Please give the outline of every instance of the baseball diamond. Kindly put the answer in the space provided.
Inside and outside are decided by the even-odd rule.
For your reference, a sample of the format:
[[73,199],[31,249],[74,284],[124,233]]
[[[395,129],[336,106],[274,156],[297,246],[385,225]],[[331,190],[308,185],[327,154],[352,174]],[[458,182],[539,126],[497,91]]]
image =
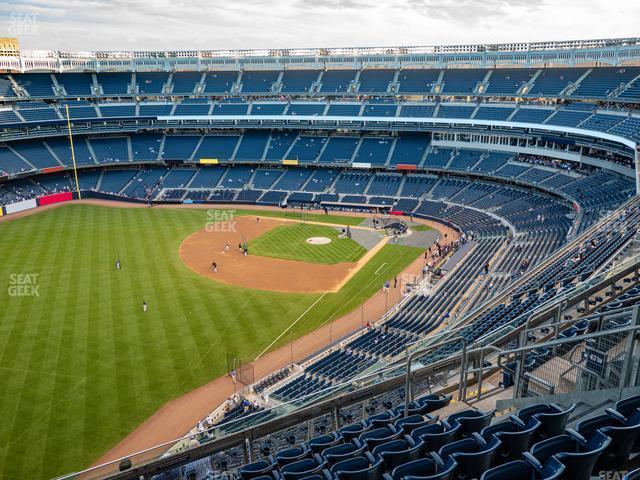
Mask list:
[[[639,2],[479,2],[374,1],[88,2],[25,0],[2,2],[6,28],[0,48],[0,480],[571,480],[640,479],[640,38],[628,36],[640,17]],[[380,39],[414,46],[359,47]],[[303,47],[311,42],[340,45],[344,47]],[[526,42],[547,35],[560,40]],[[419,46],[432,39],[450,44]]]

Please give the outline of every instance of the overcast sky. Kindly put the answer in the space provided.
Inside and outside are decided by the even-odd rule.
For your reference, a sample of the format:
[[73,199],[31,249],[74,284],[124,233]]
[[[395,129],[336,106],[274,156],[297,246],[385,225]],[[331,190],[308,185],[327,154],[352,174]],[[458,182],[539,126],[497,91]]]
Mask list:
[[467,44],[640,36],[640,0],[279,0],[12,0],[0,0],[1,35],[17,36],[24,49],[81,50],[101,50],[271,48]]

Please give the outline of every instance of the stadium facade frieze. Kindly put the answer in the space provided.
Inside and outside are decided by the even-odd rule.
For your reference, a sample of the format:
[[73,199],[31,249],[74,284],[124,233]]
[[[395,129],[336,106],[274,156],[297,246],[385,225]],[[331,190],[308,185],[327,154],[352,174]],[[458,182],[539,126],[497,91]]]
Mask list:
[[580,65],[605,66],[640,65],[640,37],[629,38],[521,43],[424,46],[266,49],[246,50],[125,51],[71,52],[40,50],[24,50],[17,56],[0,57],[0,69],[11,72],[24,72],[47,71],[52,72],[85,71],[103,72],[114,71],[203,71],[211,69],[230,70],[246,68],[257,69],[264,68],[280,70],[288,68],[301,68],[314,69],[330,67],[352,67],[357,68],[419,66],[430,68],[476,67],[481,68],[503,67],[576,66]]

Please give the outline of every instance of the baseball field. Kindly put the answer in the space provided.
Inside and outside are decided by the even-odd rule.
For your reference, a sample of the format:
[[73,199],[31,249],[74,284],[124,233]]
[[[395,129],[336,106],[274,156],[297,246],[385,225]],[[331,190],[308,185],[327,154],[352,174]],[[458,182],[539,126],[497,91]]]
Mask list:
[[[226,373],[227,352],[249,360],[268,347],[273,349],[353,310],[379,290],[383,281],[401,272],[422,254],[421,248],[381,243],[368,250],[348,239],[338,239],[340,223],[357,229],[363,218],[314,215],[305,216],[309,225],[296,223],[300,215],[279,211],[260,212],[261,220],[248,219],[257,212],[236,211],[233,221],[255,224],[253,236],[247,234],[250,253],[244,268],[253,269],[259,258],[277,271],[278,262],[297,262],[301,269],[349,267],[328,273],[326,281],[341,282],[335,293],[285,292],[251,288],[225,278],[243,260],[234,237],[229,252],[223,250],[226,217],[195,209],[137,209],[71,204],[0,224],[0,276],[5,286],[0,293],[0,445],[0,479],[45,479],[87,467],[166,403]],[[192,254],[193,266],[185,263],[184,241],[213,225],[218,243],[201,258]],[[304,245],[307,237],[330,238],[329,245]],[[212,258],[221,264],[218,272],[209,271]],[[280,338],[289,326],[291,334]],[[114,268],[118,257],[122,269]]]

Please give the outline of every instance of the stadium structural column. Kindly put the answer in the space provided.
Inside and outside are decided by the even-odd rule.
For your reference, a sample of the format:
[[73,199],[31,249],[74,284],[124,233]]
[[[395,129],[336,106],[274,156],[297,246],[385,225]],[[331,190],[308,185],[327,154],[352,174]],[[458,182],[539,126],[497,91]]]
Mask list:
[[71,153],[72,160],[75,180],[78,197],[81,201],[82,197],[80,191],[77,170],[73,141],[72,134],[70,119],[68,103],[65,107],[66,115],[67,119],[67,123]]

